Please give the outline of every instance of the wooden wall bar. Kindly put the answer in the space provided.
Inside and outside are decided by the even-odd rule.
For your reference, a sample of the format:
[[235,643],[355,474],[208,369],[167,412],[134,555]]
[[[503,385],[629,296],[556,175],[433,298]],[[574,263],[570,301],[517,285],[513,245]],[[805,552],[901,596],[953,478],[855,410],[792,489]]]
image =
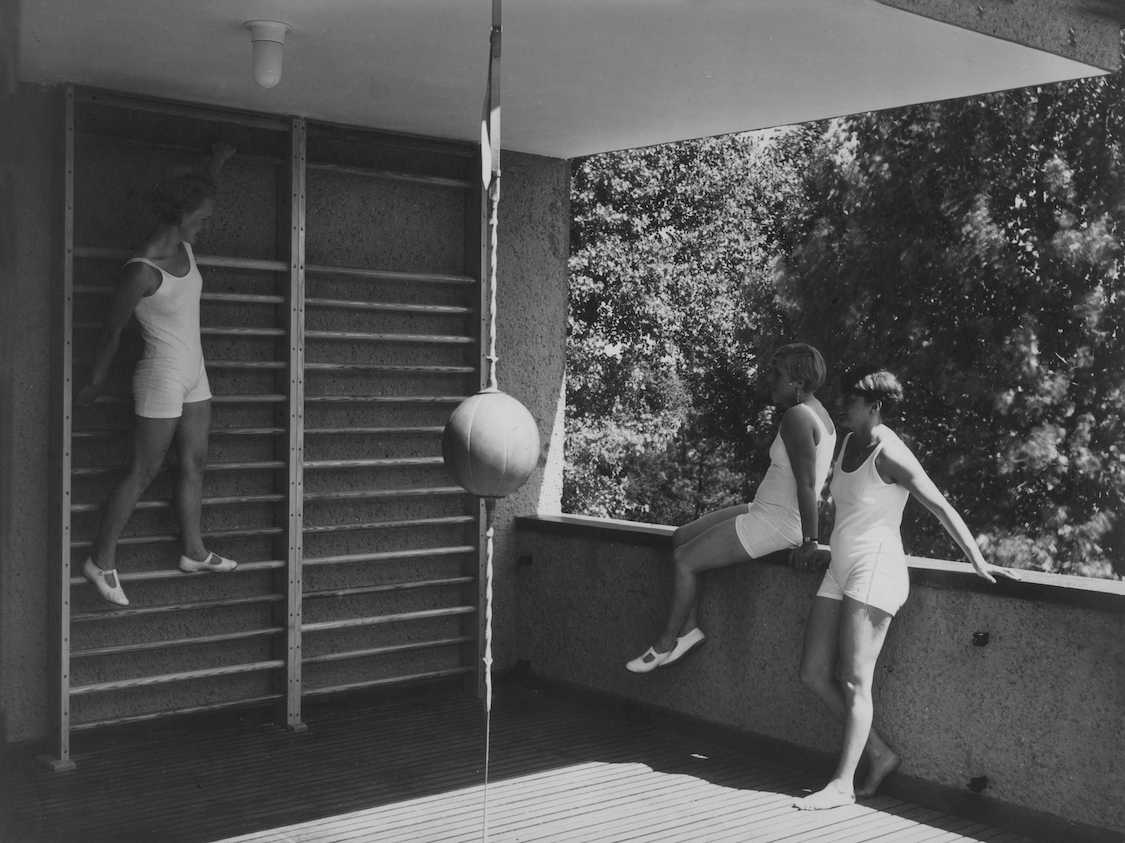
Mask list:
[[[451,482],[440,460],[440,433],[450,411],[479,386],[482,219],[476,149],[465,146],[83,90],[69,89],[64,100],[67,159],[63,288],[57,315],[54,463],[58,508],[54,515],[57,738],[44,762],[58,769],[69,767],[69,733],[109,725],[240,706],[273,707],[277,724],[300,731],[303,698],[464,674],[473,693],[479,684],[480,506]],[[132,422],[131,372],[139,355],[139,334],[127,331],[104,393],[92,407],[71,410],[73,386],[85,383],[97,333],[121,264],[153,224],[145,205],[149,186],[178,165],[201,163],[218,137],[239,149],[222,172],[217,212],[195,248],[203,277],[202,334],[213,398],[209,464],[204,483],[203,534],[210,548],[241,563],[232,574],[181,574],[176,567],[180,546],[172,499],[174,453],[137,508],[118,548],[119,573],[132,605],[118,609],[103,602],[79,571],[96,534],[102,502],[129,460]]]

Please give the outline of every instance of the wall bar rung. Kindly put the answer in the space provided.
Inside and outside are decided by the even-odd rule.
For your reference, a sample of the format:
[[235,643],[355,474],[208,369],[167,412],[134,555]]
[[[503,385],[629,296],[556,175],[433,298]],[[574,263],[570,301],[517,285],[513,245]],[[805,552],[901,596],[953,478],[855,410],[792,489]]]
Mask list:
[[307,298],[306,305],[327,308],[412,313],[422,313],[432,315],[465,315],[473,312],[472,308],[460,306],[428,305],[333,299]]
[[373,435],[377,436],[384,435],[406,434],[425,435],[442,435],[444,428],[436,426],[397,426],[393,427],[340,427],[306,428],[306,435]]
[[338,403],[342,404],[351,403],[402,404],[414,403],[419,404],[449,403],[458,404],[465,400],[465,396],[432,396],[418,395],[396,396],[358,395],[318,395],[318,396],[305,396],[306,403]]
[[368,617],[310,623],[306,623],[303,629],[307,632],[318,632],[394,623],[415,621],[474,614],[478,611],[475,606],[458,606],[439,609],[425,610]]
[[80,686],[72,687],[71,696],[77,696],[121,690],[154,686],[179,682],[273,670],[285,667],[285,661],[280,659],[260,662],[212,668],[124,680],[119,680]]
[[[283,403],[286,399],[285,395],[275,394],[262,394],[258,395],[250,394],[213,395],[212,400],[213,405],[226,404],[269,403]],[[133,404],[133,398],[131,394],[121,393],[99,395],[94,403],[101,404]]]
[[332,172],[348,175],[355,175],[386,180],[425,184],[434,187],[446,187],[460,189],[468,189],[473,185],[468,179],[456,179],[443,177],[419,175],[397,171],[387,171],[371,168],[318,163],[307,166],[309,170]]
[[475,672],[475,667],[462,667],[430,672],[378,679],[306,690],[305,697],[319,696],[384,686],[460,676]]
[[[121,576],[122,581],[128,583],[144,582],[179,579],[207,575],[208,572],[185,573],[176,568],[163,569],[126,574]],[[285,566],[281,559],[240,563],[233,573],[238,574],[252,573],[275,570]],[[84,576],[75,576],[70,579],[71,586],[87,585],[88,582]]]
[[[284,298],[280,296],[224,293],[211,293],[203,292],[199,298],[204,302],[215,302],[249,304],[266,304],[275,305],[284,303]],[[113,293],[114,287],[106,285],[75,285],[74,289],[76,293],[95,295],[109,295]]]
[[279,361],[253,361],[231,360],[214,360],[208,359],[205,366],[209,369],[235,369],[256,370],[260,369],[271,370],[282,370],[286,368],[286,363]]
[[430,488],[393,489],[373,489],[351,490],[332,492],[314,492],[305,494],[305,502],[314,501],[359,500],[382,498],[417,497],[424,497],[467,494],[461,487],[432,487]]
[[[286,432],[285,428],[274,427],[239,428],[233,427],[211,427],[210,436],[235,436],[274,435]],[[132,435],[133,428],[105,428],[103,429],[95,429],[77,430],[72,432],[72,439],[76,440],[89,439],[103,439],[122,438]],[[212,366],[208,362],[208,367]]]
[[341,589],[307,591],[303,594],[304,599],[338,598],[383,593],[399,592],[409,590],[447,587],[475,582],[475,578],[466,576],[433,580],[393,583],[371,586],[363,586]]
[[389,343],[444,344],[452,344],[467,345],[475,342],[475,338],[470,336],[433,334],[433,335],[386,333],[375,333],[340,331],[306,331],[306,339],[341,341],[355,341]]
[[241,631],[189,638],[161,640],[78,650],[72,650],[72,658],[107,656],[133,653],[185,646],[210,644],[264,637],[280,634],[284,631],[281,627],[267,628]]
[[92,89],[84,89],[76,93],[79,102],[109,107],[125,108],[139,111],[229,123],[249,127],[281,132],[286,131],[289,122],[284,118],[274,118],[201,106],[188,105],[179,103],[147,98],[143,99],[115,92]]
[[[285,272],[288,265],[283,261],[220,256],[195,255],[197,266],[255,270],[270,272]],[[74,251],[75,257],[91,259],[117,261],[123,262],[134,256],[129,251],[118,249],[91,247],[76,247]]]
[[310,558],[305,559],[305,566],[314,566],[334,564],[345,564],[387,561],[412,558],[457,555],[475,553],[477,549],[475,545],[462,545],[458,546],[416,549],[399,551],[389,551],[355,554]]
[[[280,527],[261,527],[259,528],[245,528],[237,530],[221,531],[212,532],[203,534],[204,539],[244,538],[281,534],[285,530]],[[129,536],[123,537],[118,541],[119,546],[137,546],[180,541],[181,537],[177,534],[156,534],[141,536]],[[72,550],[90,548],[95,540],[89,539],[78,541],[71,541]],[[121,577],[126,582],[129,577]]]
[[179,708],[87,722],[73,725],[70,731],[88,731],[104,727],[143,722],[170,717],[206,713],[244,707],[261,706],[275,702],[281,698],[280,694],[266,695],[197,706]]
[[321,460],[305,461],[304,465],[305,469],[341,469],[364,468],[382,468],[437,465],[443,464],[443,458],[435,456],[436,457],[423,457],[372,459],[331,460]]
[[[202,498],[202,505],[206,507],[266,503],[276,503],[285,499],[281,493],[269,494]],[[138,502],[135,509],[144,510],[171,509],[174,502],[170,499],[158,499],[156,500],[143,500]],[[72,513],[101,511],[103,503],[76,503],[71,506]]]
[[111,620],[126,617],[166,614],[206,609],[279,602],[284,599],[283,595],[271,594],[184,603],[166,604],[137,608],[104,610],[73,615],[73,621],[98,621]]
[[304,526],[304,534],[323,534],[369,530],[392,529],[432,526],[446,526],[476,522],[472,516],[448,516],[446,517],[394,520],[390,521],[362,522],[352,522],[340,524]]
[[[273,470],[285,468],[287,464],[283,461],[273,461],[241,462],[225,462],[208,464],[206,471],[237,471],[260,470]],[[93,476],[124,472],[128,466],[122,465],[114,466],[98,466],[74,468],[71,473],[73,477],[86,476]],[[176,463],[172,462],[162,466],[161,471],[166,471],[175,468]]]
[[398,653],[463,645],[473,643],[475,639],[471,636],[462,636],[458,637],[442,639],[358,650],[329,653],[305,658],[304,665],[317,664]]
[[387,372],[448,375],[453,374],[471,374],[476,372],[476,368],[472,366],[451,366],[377,363],[348,363],[319,362],[305,364],[306,371],[315,371],[319,370],[328,371],[348,370],[367,371],[382,371]]
[[343,275],[382,281],[463,285],[476,285],[476,279],[470,276],[438,273],[424,273],[362,268],[358,267],[307,264],[306,273]]

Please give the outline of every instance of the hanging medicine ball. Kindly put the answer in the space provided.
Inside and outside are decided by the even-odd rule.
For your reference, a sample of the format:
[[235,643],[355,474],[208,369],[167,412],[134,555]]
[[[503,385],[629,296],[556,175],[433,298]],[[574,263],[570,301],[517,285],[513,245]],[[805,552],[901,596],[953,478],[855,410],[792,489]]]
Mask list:
[[524,483],[537,463],[539,454],[539,437],[536,423],[530,412],[516,399],[495,389],[487,389],[466,399],[454,411],[444,429],[442,447],[445,465],[456,482],[472,494],[487,498],[501,498],[514,491]]

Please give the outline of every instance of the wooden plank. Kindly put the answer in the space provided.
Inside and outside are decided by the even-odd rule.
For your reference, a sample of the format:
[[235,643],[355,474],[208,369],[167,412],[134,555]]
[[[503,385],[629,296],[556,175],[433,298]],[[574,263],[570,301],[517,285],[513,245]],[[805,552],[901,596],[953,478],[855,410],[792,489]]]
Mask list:
[[[309,696],[305,711],[310,734],[295,736],[227,718],[181,725],[149,723],[130,740],[130,727],[82,737],[92,748],[80,754],[74,775],[29,781],[18,763],[6,789],[9,805],[42,823],[31,839],[76,840],[158,839],[165,843],[223,839],[224,843],[327,843],[343,841],[474,843],[481,839],[484,799],[488,797],[489,841],[636,841],[640,843],[802,841],[917,843],[928,838],[959,843],[976,839],[1028,843],[1024,838],[883,797],[843,811],[798,813],[786,805],[791,793],[821,777],[730,747],[512,687],[499,687],[493,721],[488,792],[483,786],[484,717],[479,701],[452,696],[414,695],[386,699],[341,697],[334,687]],[[387,695],[409,676],[389,679]]]

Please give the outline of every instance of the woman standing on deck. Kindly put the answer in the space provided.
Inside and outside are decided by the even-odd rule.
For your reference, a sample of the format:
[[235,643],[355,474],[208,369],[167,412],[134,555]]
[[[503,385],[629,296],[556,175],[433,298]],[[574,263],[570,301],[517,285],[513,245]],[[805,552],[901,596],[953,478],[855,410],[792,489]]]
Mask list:
[[771,397],[783,410],[781,425],[769,451],[771,463],[751,503],[732,506],[704,516],[676,530],[673,536],[674,584],[666,627],[645,653],[625,665],[630,672],[643,673],[674,664],[706,640],[698,624],[699,577],[704,571],[758,558],[792,547],[794,565],[808,567],[818,550],[818,500],[829,471],[837,436],[830,415],[814,394],[825,380],[826,368],[819,351],[805,343],[794,343],[778,349],[771,364]]
[[203,472],[206,464],[212,399],[203,359],[199,319],[202,280],[191,248],[215,209],[215,180],[222,165],[235,153],[229,143],[215,142],[210,160],[202,172],[177,176],[153,185],[152,208],[159,221],[122,269],[94,356],[89,381],[74,399],[77,406],[91,406],[102,389],[126,323],[136,313],[146,348],[133,376],[134,426],[131,461],[126,473],[116,485],[104,505],[97,538],[82,570],[104,599],[118,606],[129,605],[116,571],[116,549],[121,534],[140,497],[154,479],[173,440],[176,444],[178,475],[173,501],[184,547],[179,566],[184,572],[233,570],[237,563],[206,551],[200,532]]
[[[837,510],[830,541],[832,559],[807,620],[800,670],[801,679],[845,725],[843,749],[833,778],[824,789],[793,803],[802,810],[817,810],[852,804],[856,798],[873,795],[885,777],[899,765],[899,757],[873,728],[872,686],[874,670],[891,621],[908,596],[909,584],[900,528],[905,503],[911,494],[936,516],[981,577],[995,584],[994,574],[1016,578],[1012,571],[987,564],[965,523],[933,483],[905,443],[883,423],[902,398],[902,388],[895,376],[882,368],[870,367],[847,372],[841,383],[842,425],[851,431],[845,439],[832,473],[830,488]],[[865,752],[870,765],[863,785],[855,790],[854,778],[860,758]]]

